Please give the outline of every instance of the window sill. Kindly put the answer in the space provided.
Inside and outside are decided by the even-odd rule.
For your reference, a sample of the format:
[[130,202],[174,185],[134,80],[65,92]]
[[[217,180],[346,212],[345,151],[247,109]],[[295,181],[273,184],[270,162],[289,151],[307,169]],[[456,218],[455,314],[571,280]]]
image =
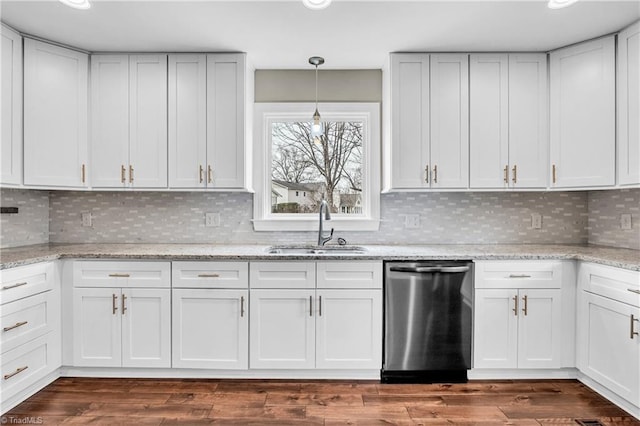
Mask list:
[[[253,220],[254,231],[317,231],[319,223],[317,217],[312,218],[285,218],[258,220]],[[336,231],[379,231],[380,219],[362,218],[336,218],[324,222],[324,227],[326,231],[332,228]]]

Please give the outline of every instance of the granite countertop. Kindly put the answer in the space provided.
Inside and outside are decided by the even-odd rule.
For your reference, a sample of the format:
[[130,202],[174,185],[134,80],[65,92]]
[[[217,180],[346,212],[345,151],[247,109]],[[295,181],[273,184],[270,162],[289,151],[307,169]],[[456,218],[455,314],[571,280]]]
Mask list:
[[219,245],[197,244],[41,244],[14,248],[0,249],[0,269],[4,269],[39,262],[64,258],[98,259],[155,259],[178,260],[313,260],[317,259],[370,260],[466,259],[483,260],[510,260],[555,259],[581,260],[633,270],[640,271],[640,251],[597,246],[569,245],[365,245],[366,253],[330,254],[269,254],[267,245]]

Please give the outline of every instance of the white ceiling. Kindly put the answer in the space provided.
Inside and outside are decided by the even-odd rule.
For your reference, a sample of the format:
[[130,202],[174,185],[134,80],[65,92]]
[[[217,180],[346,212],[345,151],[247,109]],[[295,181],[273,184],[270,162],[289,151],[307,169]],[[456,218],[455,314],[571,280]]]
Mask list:
[[567,9],[553,10],[546,8],[546,0],[477,1],[387,0],[335,0],[326,10],[314,11],[305,8],[300,0],[131,1],[93,0],[90,10],[74,10],[55,1],[1,0],[0,20],[22,32],[91,51],[194,52],[244,51],[253,65],[257,69],[307,69],[309,56],[320,55],[327,59],[323,69],[367,69],[383,67],[390,51],[545,51],[616,31],[640,18],[640,0],[612,1],[581,1]]

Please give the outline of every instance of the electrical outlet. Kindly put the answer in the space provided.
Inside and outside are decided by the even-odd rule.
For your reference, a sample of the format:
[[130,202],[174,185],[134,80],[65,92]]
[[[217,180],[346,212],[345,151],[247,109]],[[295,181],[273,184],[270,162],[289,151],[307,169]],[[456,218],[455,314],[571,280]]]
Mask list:
[[622,230],[631,230],[632,228],[632,215],[630,214],[621,214],[620,219],[620,226]]
[[534,229],[541,229],[542,227],[542,218],[541,214],[537,213],[532,213],[531,216],[531,228]]
[[81,214],[82,226],[85,227],[91,227],[92,225],[92,216],[90,212],[82,212]]
[[205,213],[205,227],[219,227],[220,225],[220,213]]
[[420,226],[420,215],[418,214],[409,214],[405,215],[405,228],[412,229],[419,228]]

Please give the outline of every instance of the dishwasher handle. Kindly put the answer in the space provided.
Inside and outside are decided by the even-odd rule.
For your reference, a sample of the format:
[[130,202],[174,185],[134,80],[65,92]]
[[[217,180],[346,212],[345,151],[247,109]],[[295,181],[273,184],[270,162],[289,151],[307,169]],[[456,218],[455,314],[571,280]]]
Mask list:
[[418,273],[460,273],[469,271],[469,266],[420,266],[412,267],[398,266],[394,266],[390,267],[390,271],[395,272]]

